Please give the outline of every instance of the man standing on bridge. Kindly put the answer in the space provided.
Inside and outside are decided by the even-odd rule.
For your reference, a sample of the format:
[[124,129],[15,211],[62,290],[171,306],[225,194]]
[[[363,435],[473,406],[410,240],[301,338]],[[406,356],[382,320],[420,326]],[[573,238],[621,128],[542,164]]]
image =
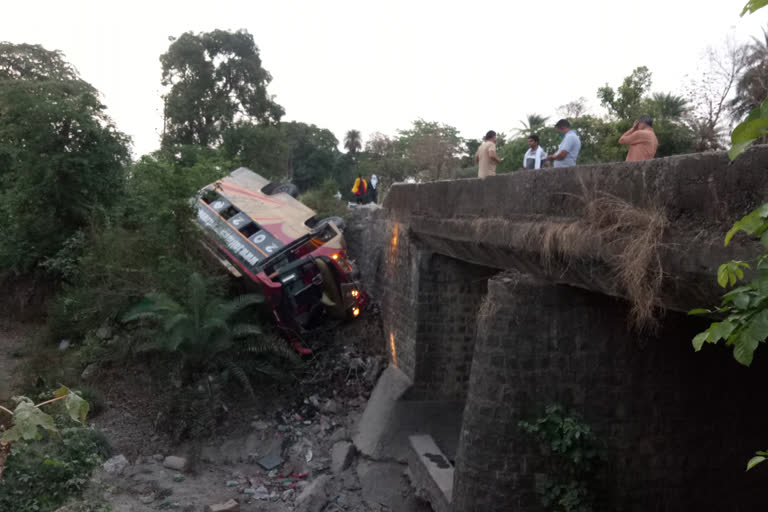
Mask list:
[[559,146],[557,153],[545,157],[549,161],[554,161],[554,167],[564,167],[575,166],[577,158],[581,148],[581,142],[575,131],[570,128],[570,122],[566,119],[561,119],[556,123],[555,128],[559,133],[563,139]]
[[621,136],[618,143],[631,146],[625,161],[639,161],[653,159],[657,150],[658,144],[658,140],[652,127],[653,121],[649,115],[644,115],[634,122],[633,127]]
[[483,178],[496,175],[496,165],[501,162],[496,153],[496,145],[497,135],[495,131],[489,130],[486,135],[483,142],[478,149],[475,158],[475,162],[479,164],[478,171],[478,177]]

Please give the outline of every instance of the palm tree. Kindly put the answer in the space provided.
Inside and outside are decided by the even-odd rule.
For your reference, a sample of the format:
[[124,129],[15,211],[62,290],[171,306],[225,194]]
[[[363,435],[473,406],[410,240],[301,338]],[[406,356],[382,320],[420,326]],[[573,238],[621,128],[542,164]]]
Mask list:
[[738,79],[736,86],[736,96],[729,104],[734,120],[740,120],[762,103],[768,92],[768,30],[763,29],[763,39],[754,38],[747,50],[746,64],[747,68]]
[[541,129],[545,128],[548,118],[537,114],[529,114],[524,121],[520,121],[522,128],[515,129],[515,132],[520,136],[525,136],[539,132]]
[[[296,357],[285,344],[262,336],[261,326],[251,323],[236,322],[235,317],[241,312],[252,306],[263,302],[263,296],[254,294],[242,295],[232,300],[226,300],[210,294],[206,282],[200,274],[194,272],[188,280],[188,296],[183,304],[163,293],[154,292],[147,294],[143,300],[124,315],[122,319],[125,323],[143,321],[149,323],[154,334],[148,343],[140,347],[140,351],[162,352],[178,354],[181,374],[185,384],[189,384],[203,372],[218,373],[224,372],[236,378],[249,393],[253,391],[245,368],[255,354],[273,353],[290,358]],[[249,368],[257,371],[261,368],[257,365]]]
[[362,140],[361,135],[359,130],[353,130],[348,131],[345,136],[344,145],[345,149],[352,155],[356,154],[356,153],[362,149]]
[[680,121],[689,110],[688,100],[681,96],[670,93],[657,93],[653,94],[651,98],[647,100],[646,107],[654,118],[659,120],[674,121]]

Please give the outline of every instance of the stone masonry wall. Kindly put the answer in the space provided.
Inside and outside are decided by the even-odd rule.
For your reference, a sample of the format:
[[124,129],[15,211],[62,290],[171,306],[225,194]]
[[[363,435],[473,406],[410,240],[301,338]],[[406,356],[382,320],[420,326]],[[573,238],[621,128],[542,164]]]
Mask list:
[[580,413],[606,445],[608,455],[596,510],[636,512],[661,511],[740,512],[763,510],[765,473],[743,471],[753,451],[765,446],[768,423],[768,412],[754,401],[754,390],[765,389],[768,364],[759,356],[751,369],[739,366],[726,348],[708,346],[700,353],[693,352],[690,339],[703,325],[681,314],[668,313],[657,336],[642,336],[626,329],[626,304],[619,300],[571,287],[548,283],[511,272],[489,280],[487,301],[480,318],[454,481],[454,510],[460,512],[543,511],[534,492],[536,482],[550,467],[536,443],[519,430],[518,421],[540,417],[546,405],[556,402]]
[[467,263],[434,253],[429,258],[422,258],[418,281],[418,302],[416,334],[417,343],[415,347],[416,363],[413,388],[409,393],[409,399],[464,401],[468,385],[474,347],[478,309],[487,291],[488,278],[498,272],[493,269]]
[[494,269],[471,264],[426,251],[413,239],[405,227],[390,221],[381,210],[356,212],[345,231],[350,255],[360,268],[364,287],[381,308],[382,320],[385,326],[385,342],[391,361],[409,376],[415,384],[407,397],[414,400],[465,400],[474,345],[477,311],[486,292],[488,278],[498,272]]

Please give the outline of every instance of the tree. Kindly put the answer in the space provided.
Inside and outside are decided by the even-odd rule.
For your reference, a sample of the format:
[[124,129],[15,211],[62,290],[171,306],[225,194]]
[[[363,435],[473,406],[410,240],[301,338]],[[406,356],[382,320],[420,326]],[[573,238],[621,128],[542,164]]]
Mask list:
[[688,95],[691,106],[688,122],[696,136],[695,147],[696,151],[720,150],[726,147],[726,138],[729,126],[724,123],[728,104],[728,99],[736,85],[739,77],[742,73],[747,62],[747,48],[737,43],[729,37],[721,49],[708,48],[706,54],[706,70],[690,85]]
[[267,87],[273,77],[263,68],[257,47],[251,34],[243,30],[233,32],[215,30],[211,32],[196,34],[189,32],[183,34],[171,44],[167,52],[160,57],[162,68],[162,84],[169,88],[165,96],[165,129],[163,139],[163,146],[179,144],[198,144],[211,147],[221,142],[223,134],[238,121],[268,123],[280,121],[284,111],[267,92]]
[[[330,130],[320,128],[315,125],[298,122],[289,122],[280,124],[280,130],[287,146],[286,162],[287,174],[292,182],[304,191],[317,187],[328,178],[334,178],[340,155],[338,148],[338,141]],[[339,179],[340,184],[345,182]]]
[[561,117],[571,119],[583,116],[587,111],[587,100],[584,96],[560,106],[557,110],[558,113]]
[[344,146],[347,151],[352,155],[354,155],[362,149],[362,142],[361,135],[359,131],[354,129],[347,131],[344,142]]
[[543,129],[546,125],[546,123],[549,118],[536,114],[528,114],[525,120],[520,121],[521,128],[516,129],[517,135],[527,137],[528,135],[537,133]]
[[677,122],[682,120],[685,115],[689,110],[688,100],[681,96],[670,93],[659,93],[657,92],[643,102],[643,110],[652,116],[653,120]]
[[736,87],[736,95],[729,104],[733,120],[741,120],[753,110],[759,107],[768,93],[768,30],[763,29],[763,38],[753,38],[752,42],[747,48],[745,57],[744,70],[737,80]]
[[100,101],[94,88],[81,79],[59,52],[49,52],[38,46],[3,44],[0,48],[0,171],[0,215],[4,220],[0,225],[0,266],[23,272],[29,271],[45,260],[54,256],[68,238],[88,224],[91,213],[96,209],[112,206],[120,196],[125,180],[124,167],[129,157],[128,138],[116,129]]
[[413,122],[412,128],[399,131],[398,143],[405,157],[411,165],[413,172],[427,171],[433,180],[443,179],[449,177],[451,173],[458,165],[458,158],[464,151],[463,139],[459,135],[458,131],[455,127],[435,122],[428,122],[420,119]]
[[391,156],[396,153],[395,143],[391,138],[379,132],[375,132],[369,136],[365,146],[365,151],[380,158]]
[[601,105],[608,109],[610,115],[617,119],[634,119],[641,114],[642,101],[645,94],[651,87],[651,73],[645,65],[634,69],[632,73],[624,79],[623,83],[615,90],[606,84],[605,86],[599,88],[597,95],[601,102]]
[[222,141],[221,148],[225,155],[238,167],[247,167],[267,178],[273,180],[288,179],[289,144],[285,136],[285,130],[279,125],[256,124],[249,122],[241,121],[222,134]]
[[4,42],[0,44],[0,80],[12,80],[73,82],[77,82],[82,90],[96,92],[91,86],[81,79],[77,71],[65,58],[61,51],[50,51],[39,45],[23,44],[15,44]]

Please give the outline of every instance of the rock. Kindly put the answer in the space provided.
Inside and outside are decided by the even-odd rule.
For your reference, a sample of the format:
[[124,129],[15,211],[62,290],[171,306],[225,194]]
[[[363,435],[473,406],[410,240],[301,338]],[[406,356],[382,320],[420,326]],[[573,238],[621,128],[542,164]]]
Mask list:
[[322,411],[329,414],[337,414],[339,411],[339,406],[336,401],[330,399],[325,402],[321,408]]
[[331,456],[331,470],[334,475],[337,475],[349,467],[354,457],[354,445],[348,441],[339,441],[333,445]]
[[152,503],[155,499],[155,495],[156,494],[152,493],[151,494],[139,496],[138,500],[143,504],[148,504]]
[[336,430],[329,438],[330,442],[335,443],[349,439],[349,437],[347,429],[342,427]]
[[296,512],[321,512],[329,500],[327,499],[326,488],[330,479],[329,475],[322,475],[305,487],[296,499]]
[[68,349],[70,345],[70,341],[65,339],[64,339],[60,341],[58,348],[60,351],[64,351]]
[[97,338],[103,341],[108,339],[112,337],[112,329],[108,326],[103,326],[98,329],[97,330],[95,334]]
[[380,356],[376,356],[371,359],[368,367],[365,372],[364,377],[370,385],[375,385],[376,382],[384,366],[383,362],[383,358]]
[[161,454],[155,454],[154,456],[153,454],[153,459],[158,462],[162,462],[163,461],[165,457]]
[[187,466],[187,459],[183,457],[173,456],[166,456],[163,462],[163,466],[169,469],[177,471],[184,471]]
[[251,427],[257,430],[261,431],[265,430],[269,428],[269,424],[263,421],[259,420],[260,421],[255,421],[251,423]]
[[239,484],[239,482],[235,480],[231,480],[226,482],[226,486],[229,487],[237,487]]
[[125,469],[130,465],[128,460],[121,454],[107,460],[107,461],[103,463],[102,467],[105,472],[109,474],[114,474],[118,475],[122,474]]
[[268,490],[265,486],[262,485],[257,488],[248,488],[243,491],[245,495],[246,494],[251,495],[254,499],[265,500],[270,498],[270,494]]
[[293,498],[295,494],[295,490],[293,489],[287,489],[282,493],[281,497],[282,501],[287,501]]
[[239,512],[240,508],[239,503],[231,499],[226,502],[219,504],[209,505],[206,507],[205,512]]
[[183,474],[179,473],[176,473],[173,478],[174,482],[180,482],[184,481],[185,477]]
[[63,506],[53,511],[56,512],[70,512],[70,510],[67,506]]
[[81,379],[86,381],[94,377],[94,376],[98,370],[98,365],[95,363],[89,363],[84,369],[81,374]]

